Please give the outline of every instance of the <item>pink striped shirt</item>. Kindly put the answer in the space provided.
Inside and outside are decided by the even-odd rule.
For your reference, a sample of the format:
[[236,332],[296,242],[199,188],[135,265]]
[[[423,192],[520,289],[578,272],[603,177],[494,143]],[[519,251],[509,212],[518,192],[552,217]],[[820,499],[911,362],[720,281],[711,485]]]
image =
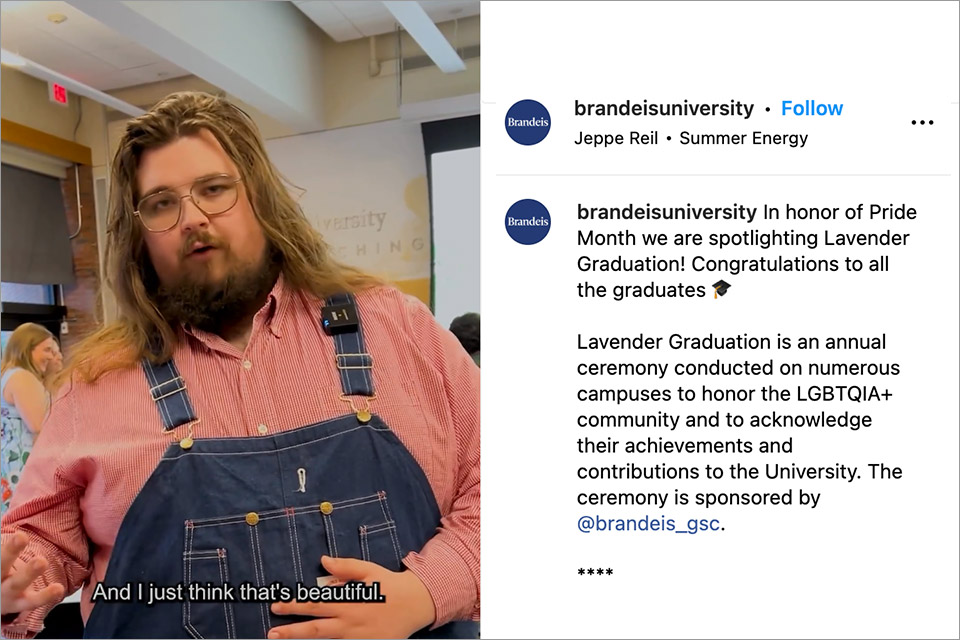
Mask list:
[[[370,408],[383,418],[425,471],[442,514],[441,528],[419,553],[410,553],[402,562],[425,583],[435,603],[438,625],[456,619],[479,619],[480,528],[479,370],[452,334],[440,327],[422,303],[388,287],[381,287],[356,294],[367,350],[373,356],[376,397]],[[85,584],[81,608],[84,620],[90,616],[92,587],[104,578],[118,529],[131,503],[174,437],[162,433],[162,424],[140,367],[110,372],[93,384],[70,382],[59,393],[1,525],[4,539],[18,529],[29,533],[31,543],[17,562],[25,562],[38,553],[49,560],[49,568],[36,584],[63,583],[68,594]],[[245,437],[285,431],[342,415],[351,409],[342,399],[332,340],[323,338],[319,315],[320,301],[284,286],[282,276],[262,309],[255,316],[249,343],[243,352],[215,335],[199,331],[182,331],[174,357],[200,421],[193,437]],[[7,638],[26,638],[39,631],[50,606],[22,614],[2,631]]]

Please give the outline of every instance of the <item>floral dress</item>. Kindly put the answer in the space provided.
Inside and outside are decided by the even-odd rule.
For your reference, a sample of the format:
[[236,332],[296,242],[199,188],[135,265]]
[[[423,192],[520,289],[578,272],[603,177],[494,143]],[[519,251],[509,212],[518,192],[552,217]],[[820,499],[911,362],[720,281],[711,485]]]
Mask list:
[[[0,487],[2,487],[2,507],[0,507],[0,515],[5,514],[9,506],[12,495],[32,448],[34,440],[34,435],[23,421],[17,409],[5,401],[0,400],[0,416],[2,416],[2,436],[0,436],[0,467],[2,467],[2,478],[0,478]],[[14,368],[4,374],[0,383],[0,398],[8,380],[12,374],[22,369]]]

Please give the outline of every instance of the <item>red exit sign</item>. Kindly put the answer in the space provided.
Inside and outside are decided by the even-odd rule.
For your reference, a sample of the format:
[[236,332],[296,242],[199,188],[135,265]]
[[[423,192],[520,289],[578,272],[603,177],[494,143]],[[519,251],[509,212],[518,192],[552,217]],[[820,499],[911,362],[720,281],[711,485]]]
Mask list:
[[58,83],[48,82],[50,101],[63,105],[68,105],[68,96],[67,89]]

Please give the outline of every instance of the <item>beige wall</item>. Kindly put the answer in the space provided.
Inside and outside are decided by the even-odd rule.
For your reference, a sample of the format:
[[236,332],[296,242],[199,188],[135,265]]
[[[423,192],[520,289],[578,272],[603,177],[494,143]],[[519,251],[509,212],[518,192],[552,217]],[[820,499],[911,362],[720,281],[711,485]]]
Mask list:
[[[8,67],[0,67],[2,90],[0,98],[0,114],[3,118],[90,147],[94,167],[108,165],[104,106],[96,102],[71,93],[67,108],[49,101],[47,83]],[[82,118],[74,136],[74,132],[82,103]]]
[[[405,59],[424,55],[422,49],[404,32],[399,42],[396,34],[384,34],[375,38],[376,57],[380,64],[380,74],[371,77],[369,68],[371,59],[369,38],[339,43],[324,37],[324,111],[326,128],[331,129],[399,118],[399,105],[478,93],[480,85],[480,58],[466,59],[466,71],[448,74],[434,66],[402,71],[402,86],[397,72],[399,54]],[[462,20],[457,28],[456,40],[463,46],[479,44],[479,17]],[[439,25],[450,41],[454,43],[453,22]]]
[[71,242],[76,283],[62,288],[70,331],[62,337],[64,350],[67,355],[71,346],[96,329],[102,314],[112,313],[112,309],[107,309],[101,290],[103,233],[100,222],[103,212],[97,209],[93,193],[94,179],[106,174],[108,164],[105,109],[98,103],[71,93],[66,108],[49,100],[47,83],[24,74],[12,68],[1,67],[0,115],[5,119],[90,148],[93,167],[78,167],[76,173],[66,162],[3,144],[2,161],[36,170],[59,166],[65,169],[61,175],[68,230],[75,234]]
[[[69,93],[69,104],[66,108],[49,101],[48,83],[22,73],[13,68],[0,67],[0,114],[3,118],[91,148],[92,171],[90,176],[94,180],[106,176],[111,158],[107,135],[106,110],[101,104],[73,93]],[[105,203],[100,203],[101,207],[96,207],[91,194],[83,209],[83,226],[95,225],[97,242],[90,240],[88,244],[96,249],[99,255],[102,272],[103,252],[105,244]],[[42,162],[42,156],[4,145],[2,159],[15,165],[42,171],[42,166],[25,164],[24,159]],[[104,290],[101,301],[104,318],[114,318],[115,304],[113,297]],[[47,164],[62,165],[61,161],[53,159]],[[73,180],[73,175],[63,176]]]

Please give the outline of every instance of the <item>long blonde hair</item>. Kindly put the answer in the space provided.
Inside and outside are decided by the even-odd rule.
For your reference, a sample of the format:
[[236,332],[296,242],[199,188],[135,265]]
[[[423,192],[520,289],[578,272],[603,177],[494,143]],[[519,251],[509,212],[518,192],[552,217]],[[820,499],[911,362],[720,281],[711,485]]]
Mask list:
[[31,323],[25,323],[18,326],[11,334],[3,351],[2,360],[0,364],[0,374],[6,373],[11,368],[22,368],[36,376],[38,380],[43,380],[43,374],[38,370],[33,362],[32,353],[36,346],[48,339],[55,339],[54,335],[47,329],[39,324]]
[[145,357],[154,362],[162,362],[171,356],[177,340],[177,331],[161,314],[152,299],[155,276],[144,246],[142,225],[133,216],[139,197],[136,176],[141,156],[147,150],[164,146],[180,138],[207,130],[214,136],[238,169],[251,201],[255,215],[268,241],[280,255],[285,283],[293,288],[321,298],[340,292],[353,292],[383,283],[378,279],[338,262],[318,231],[313,228],[285,186],[282,178],[270,161],[256,125],[246,113],[225,99],[200,92],[179,92],[164,98],[147,113],[129,121],[113,162],[105,257],[106,267],[106,284],[115,294],[119,309],[119,320],[100,330],[79,344],[63,373],[65,377],[76,371],[83,380],[94,381],[108,371],[132,366]]

